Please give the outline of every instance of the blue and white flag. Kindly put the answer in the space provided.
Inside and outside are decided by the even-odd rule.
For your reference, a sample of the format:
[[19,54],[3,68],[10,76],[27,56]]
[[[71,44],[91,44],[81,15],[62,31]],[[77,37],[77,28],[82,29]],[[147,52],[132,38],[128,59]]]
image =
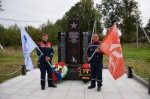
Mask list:
[[35,43],[25,30],[25,29],[21,27],[20,29],[21,35],[22,46],[24,58],[25,65],[27,70],[33,70],[34,68],[33,64],[31,60],[30,54],[37,46]]

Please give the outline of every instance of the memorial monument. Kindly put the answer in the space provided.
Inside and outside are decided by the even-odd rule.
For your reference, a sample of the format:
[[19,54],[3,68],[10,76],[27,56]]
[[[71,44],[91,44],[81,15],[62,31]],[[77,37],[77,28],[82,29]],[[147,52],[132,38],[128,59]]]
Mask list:
[[87,62],[87,55],[86,53],[89,41],[90,41],[90,35],[89,37],[90,33],[88,32],[82,32],[80,31],[79,20],[69,20],[68,23],[68,32],[59,32],[58,35],[58,60],[59,62],[63,62],[67,64],[68,68],[68,73],[65,79],[74,80],[80,79],[78,70],[77,70],[79,66],[80,66],[84,63]]

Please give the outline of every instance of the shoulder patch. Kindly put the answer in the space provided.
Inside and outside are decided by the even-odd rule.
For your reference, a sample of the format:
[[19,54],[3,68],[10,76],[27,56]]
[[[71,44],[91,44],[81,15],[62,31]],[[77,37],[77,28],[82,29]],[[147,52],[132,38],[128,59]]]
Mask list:
[[42,41],[38,43],[40,46],[41,47],[45,47],[45,45]]
[[51,49],[52,46],[50,42],[49,41],[46,45],[46,47],[50,47]]

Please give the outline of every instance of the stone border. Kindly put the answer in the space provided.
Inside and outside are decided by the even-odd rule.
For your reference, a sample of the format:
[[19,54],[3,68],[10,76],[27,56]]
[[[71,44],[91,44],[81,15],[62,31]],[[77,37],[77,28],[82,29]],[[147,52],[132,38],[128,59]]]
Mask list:
[[128,67],[128,71],[126,68],[125,71],[126,75],[127,73],[128,78],[133,78],[134,79],[143,85],[148,89],[148,94],[150,94],[150,78],[149,76],[149,81],[148,82],[143,79],[134,73],[132,67]]
[[[148,84],[149,85],[147,81],[143,80],[142,78],[137,75],[132,73],[134,79],[143,85],[148,88]],[[128,76],[129,73],[127,69],[125,69],[125,72]]]

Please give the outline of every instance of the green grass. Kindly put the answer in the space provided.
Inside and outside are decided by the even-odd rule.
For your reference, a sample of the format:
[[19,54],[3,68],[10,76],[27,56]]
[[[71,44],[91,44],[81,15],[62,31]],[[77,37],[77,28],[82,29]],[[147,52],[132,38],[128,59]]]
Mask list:
[[[20,68],[23,63],[23,58],[21,50],[21,48],[16,49],[11,47],[8,48],[7,49],[6,47],[5,52],[2,52],[0,49],[0,74],[7,74],[13,72],[18,69]],[[12,75],[6,76],[0,75],[0,83],[10,78],[12,78],[16,76],[21,74],[21,71],[18,72]]]
[[[133,44],[123,44],[122,47],[124,59],[125,67],[132,66],[136,74],[146,80],[150,77],[150,44],[141,43],[137,46],[134,42]],[[6,48],[5,47],[5,52],[2,52],[0,49],[0,74],[5,74],[13,72],[20,68],[20,66],[24,64],[24,61],[22,52],[22,48],[21,47],[17,48],[10,47]],[[21,75],[21,71],[19,71],[13,75],[7,76],[0,76],[0,83],[5,81],[6,80],[14,77],[18,75]],[[37,66],[37,60],[38,56],[36,55],[36,51],[34,50],[31,54],[32,61],[35,66],[36,68]],[[55,51],[53,59],[53,64],[57,63],[58,59],[58,53],[57,46],[54,46],[54,51]],[[108,64],[108,58],[105,54],[104,56],[104,65],[107,66]]]
[[148,44],[142,43],[138,44],[138,46],[134,43],[132,44],[123,44],[123,53],[125,65],[125,67],[132,66],[135,73],[139,76],[146,80],[148,80],[148,79],[150,76],[150,44]]
[[[122,44],[122,49],[123,53],[124,63],[125,68],[128,68],[126,67],[132,66],[133,68],[134,73],[142,78],[147,81],[148,81],[148,79],[150,76],[150,44],[144,43],[139,43],[138,45],[134,43],[128,43],[126,44]],[[104,66],[107,67],[108,63],[108,58],[105,54],[104,56]]]
[[[1,75],[2,74],[8,74],[13,72],[17,70],[22,66],[20,65],[24,65],[24,59],[22,51],[22,48],[21,47],[17,48],[11,47],[7,47],[9,48],[5,48],[5,52],[3,52],[0,50],[0,83],[1,83],[6,80],[14,77],[18,75],[21,75],[21,70],[16,73],[12,75]],[[36,50],[34,50],[31,54],[31,58],[33,63],[36,69],[37,65],[37,61],[38,57],[36,53]],[[58,57],[57,47],[54,46],[54,51],[55,51],[53,60],[53,64],[56,63],[57,63],[57,58],[58,60],[57,55]]]

